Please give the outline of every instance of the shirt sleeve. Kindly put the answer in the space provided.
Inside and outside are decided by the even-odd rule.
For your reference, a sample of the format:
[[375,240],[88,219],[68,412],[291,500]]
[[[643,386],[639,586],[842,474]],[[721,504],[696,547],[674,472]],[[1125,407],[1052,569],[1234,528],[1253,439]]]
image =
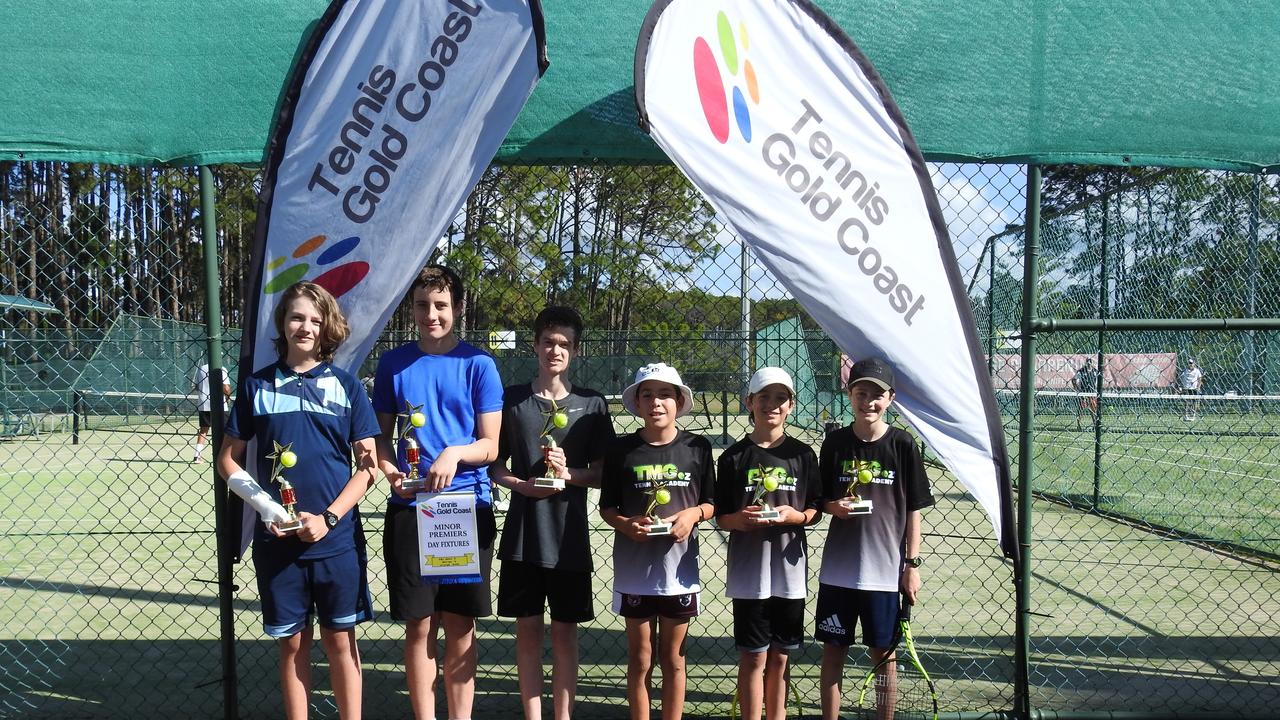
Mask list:
[[714,505],[716,489],[716,469],[712,454],[712,450],[709,442],[702,438],[699,447],[701,458],[700,466],[704,475],[699,482],[700,488],[698,504],[704,504],[709,503]]
[[485,413],[500,412],[503,408],[503,386],[493,358],[482,354],[475,364],[472,387],[472,402],[477,416]]
[[236,396],[234,404],[226,422],[225,431],[230,436],[246,441],[254,438],[255,430],[253,420],[250,394],[247,390],[248,382],[246,381],[241,387]]
[[820,448],[818,471],[819,499],[820,503],[827,500],[836,500],[843,497],[843,493],[837,494],[836,490],[838,471],[836,467],[835,449],[836,443],[832,438],[840,431],[836,431],[825,436]]
[[735,454],[727,450],[718,459],[715,485],[716,489],[715,502],[715,513],[717,517],[739,511],[737,504],[738,498],[734,497],[733,489],[736,484],[736,473],[734,469]]
[[604,463],[601,481],[601,490],[599,506],[601,510],[609,508],[620,510],[621,506],[621,473],[620,462],[622,458],[622,452],[619,442],[610,443],[608,451],[604,454]]
[[590,435],[588,462],[593,462],[600,459],[604,456],[604,450],[608,448],[615,439],[616,435],[608,409],[607,401],[601,396],[595,400],[599,404],[591,409],[592,431]]
[[372,406],[376,413],[395,414],[401,411],[396,405],[393,371],[389,359],[390,350],[380,357],[376,368],[374,389],[372,399]]
[[912,437],[904,433],[900,456],[903,462],[903,471],[908,473],[904,486],[906,492],[907,510],[913,511],[932,506],[934,502],[919,449]]
[[348,441],[352,443],[380,435],[381,430],[369,398],[362,383],[352,375],[348,390],[351,403],[352,416],[350,425]]
[[818,460],[812,449],[806,446],[801,455],[801,465],[802,479],[804,491],[803,496],[803,509],[820,508],[822,497],[818,468]]

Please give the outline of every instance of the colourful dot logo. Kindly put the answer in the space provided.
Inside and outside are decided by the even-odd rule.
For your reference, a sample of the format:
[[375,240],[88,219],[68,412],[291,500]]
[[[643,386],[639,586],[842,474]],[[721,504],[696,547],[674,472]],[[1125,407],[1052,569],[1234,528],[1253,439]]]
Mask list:
[[[728,16],[722,11],[717,14],[717,35],[720,52],[719,63],[708,41],[700,36],[695,40],[693,50],[693,65],[696,85],[701,105],[711,133],[720,144],[727,143],[730,132],[729,107],[731,99],[734,119],[744,141],[750,143],[752,139],[751,116],[747,100],[742,88],[744,84],[752,104],[759,104],[760,96],[757,79],[753,65],[744,56],[740,66],[739,53],[745,54],[749,49],[749,41],[745,24],[739,23],[736,37]],[[721,64],[728,73],[732,87],[731,97],[726,94],[726,84],[720,68]]]
[[[290,255],[276,258],[267,267],[268,272],[275,271],[291,259],[302,260],[324,246],[324,250],[313,261],[318,268],[325,268],[341,260],[355,250],[361,243],[359,236],[352,236],[326,245],[328,238],[324,235],[316,235],[299,244]],[[352,261],[329,268],[310,280],[328,290],[335,298],[340,297],[358,285],[368,274],[370,267],[365,261]],[[280,292],[297,282],[305,279],[312,266],[310,262],[299,262],[281,271],[264,284],[264,293],[268,295]]]

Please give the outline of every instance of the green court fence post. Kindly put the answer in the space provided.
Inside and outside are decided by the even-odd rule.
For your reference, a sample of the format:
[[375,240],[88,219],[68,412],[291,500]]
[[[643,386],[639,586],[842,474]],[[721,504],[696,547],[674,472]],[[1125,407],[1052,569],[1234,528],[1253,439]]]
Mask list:
[[[1257,288],[1259,269],[1258,247],[1261,194],[1261,174],[1254,174],[1251,192],[1248,246],[1248,276],[1247,280],[1245,318],[1255,318]],[[1245,367],[1246,386],[1242,390],[1250,397],[1259,394],[1255,341],[1255,332],[1251,330],[1245,334],[1243,360]],[[1252,412],[1252,398],[1245,403],[1245,412]]]
[[200,183],[203,247],[205,266],[207,343],[208,352],[212,447],[214,462],[213,476],[218,587],[224,719],[234,720],[238,719],[238,697],[232,593],[234,589],[230,542],[224,531],[223,521],[228,509],[228,490],[225,482],[216,472],[216,461],[223,439],[224,408],[223,397],[224,370],[222,363],[220,308],[220,281],[219,277],[214,177],[208,165],[200,165]]
[[1015,670],[1014,711],[1017,716],[1026,720],[1031,716],[1029,689],[1029,629],[1030,607],[1032,496],[1031,490],[1034,418],[1035,370],[1035,336],[1032,324],[1037,312],[1039,234],[1040,230],[1041,170],[1037,165],[1029,164],[1027,168],[1026,217],[1022,314],[1021,323],[1021,359],[1018,452],[1018,525],[1021,562],[1018,567],[1015,585],[1016,612],[1015,623]]
[[989,281],[987,297],[987,320],[988,354],[987,363],[989,376],[995,377],[994,356],[996,347],[995,334],[994,303],[994,294],[996,275],[995,268],[996,258],[994,236],[988,239],[989,248]]
[[[1097,336],[1096,363],[1097,371],[1094,390],[1095,396],[1095,410],[1093,414],[1093,452],[1093,486],[1091,510],[1097,512],[1100,508],[1102,420],[1103,406],[1102,398],[1103,382],[1105,375],[1105,357],[1106,333],[1105,329],[1098,329]],[[1098,308],[1099,318],[1105,321],[1109,315],[1109,230],[1110,195],[1102,198],[1102,220],[1101,225]]]

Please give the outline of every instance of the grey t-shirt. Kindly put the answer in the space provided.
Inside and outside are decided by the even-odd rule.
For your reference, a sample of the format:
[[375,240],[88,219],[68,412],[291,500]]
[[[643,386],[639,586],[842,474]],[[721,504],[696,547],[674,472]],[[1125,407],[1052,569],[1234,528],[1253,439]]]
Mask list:
[[[564,490],[544,498],[532,498],[512,492],[498,551],[499,559],[528,562],[543,567],[576,572],[590,572],[593,567],[588,537],[587,490],[581,486],[567,485]],[[552,402],[534,394],[530,384],[506,387],[499,445],[499,461],[508,461],[512,474],[524,479],[541,476],[547,471],[541,448],[541,435]],[[568,425],[562,429],[552,428],[551,435],[564,450],[569,468],[583,468],[603,456],[614,436],[605,398],[593,390],[574,387],[564,399],[557,399],[556,404],[568,417]]]
[[846,496],[848,478],[854,475],[855,460],[869,463],[873,478],[871,483],[857,486],[859,498],[873,500],[872,514],[841,520],[832,516],[822,558],[821,583],[854,589],[898,592],[902,565],[907,513],[933,505],[933,501],[919,451],[912,436],[901,429],[892,427],[879,439],[868,443],[858,439],[850,425],[831,432],[824,440],[819,455],[819,470],[823,485],[823,500],[838,500]]
[[[764,493],[763,500],[773,506],[786,505],[801,511],[818,506],[820,493],[817,458],[809,445],[788,436],[774,448],[762,448],[746,437],[724,451],[717,464],[716,516],[736,513],[752,503],[762,471],[780,482],[776,490]],[[805,598],[807,588],[807,548],[805,527],[789,525],[746,531],[734,531],[729,534],[726,596],[734,599]]]
[[[704,438],[681,430],[673,441],[664,445],[652,445],[644,441],[637,432],[617,438],[605,458],[600,508],[613,508],[626,517],[643,514],[649,501],[647,493],[655,479],[666,482],[671,496],[670,502],[656,509],[655,514],[664,519],[690,507],[713,502],[715,486],[715,471],[710,443]],[[615,531],[613,555],[615,592],[642,595],[672,596],[699,591],[698,539],[696,526],[685,542],[676,542],[672,536],[658,536],[639,543]]]

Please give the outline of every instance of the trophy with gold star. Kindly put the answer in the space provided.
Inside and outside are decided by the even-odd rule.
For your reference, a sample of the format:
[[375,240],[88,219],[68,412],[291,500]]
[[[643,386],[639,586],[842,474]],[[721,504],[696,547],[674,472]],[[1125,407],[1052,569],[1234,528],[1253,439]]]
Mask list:
[[754,494],[750,505],[760,506],[760,510],[753,512],[757,518],[763,520],[777,520],[780,516],[779,512],[763,499],[766,493],[772,492],[778,488],[779,484],[777,477],[759,464],[756,469],[757,476],[754,486]]
[[397,414],[401,429],[400,440],[404,444],[406,462],[408,466],[407,474],[402,483],[402,488],[407,491],[417,492],[426,488],[426,479],[421,477],[419,469],[420,457],[420,447],[414,435],[414,429],[424,427],[426,421],[425,414],[421,411],[422,405],[413,405],[406,401],[405,411]]
[[548,452],[556,447],[556,442],[552,435],[553,429],[564,429],[568,423],[568,415],[560,409],[554,399],[551,399],[551,408],[544,413],[544,425],[540,437],[546,475],[535,479],[534,483],[535,487],[561,490],[565,489],[565,480],[555,475],[547,458]]
[[296,492],[293,485],[284,477],[283,471],[296,465],[298,457],[291,449],[292,443],[282,445],[277,441],[273,441],[274,450],[266,456],[274,461],[270,481],[279,485],[281,504],[290,519],[283,522],[275,522],[275,528],[283,534],[294,534],[303,526],[303,522],[298,516],[296,509]]
[[870,499],[861,499],[858,493],[859,486],[870,484],[874,477],[872,462],[854,459],[848,471],[852,474],[841,477],[841,481],[846,483],[846,497],[838,501],[842,505],[850,510],[850,515],[871,515],[873,503]]

